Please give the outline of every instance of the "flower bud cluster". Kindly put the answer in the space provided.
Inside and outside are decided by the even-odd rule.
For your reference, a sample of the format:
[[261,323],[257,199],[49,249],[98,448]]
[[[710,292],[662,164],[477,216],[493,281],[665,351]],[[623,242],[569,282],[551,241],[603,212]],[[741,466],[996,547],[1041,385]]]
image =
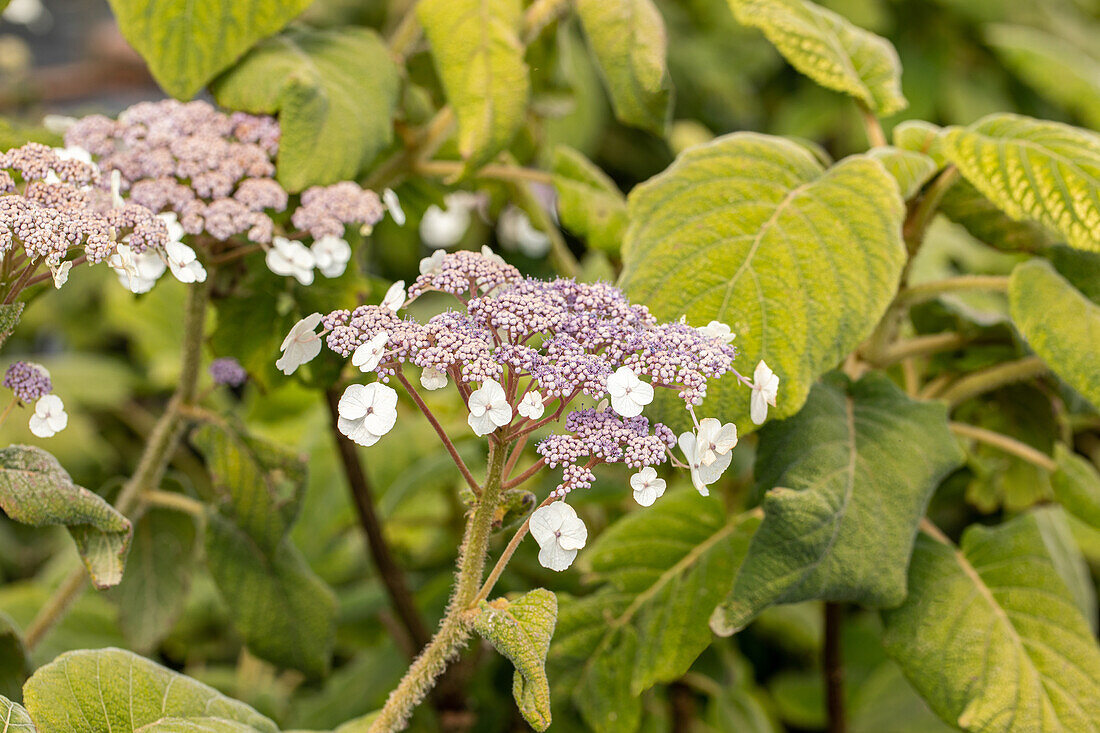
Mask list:
[[52,392],[52,382],[48,371],[40,365],[23,361],[16,361],[9,366],[5,373],[2,384],[6,388],[12,391],[16,398],[25,403],[32,403],[38,399]]

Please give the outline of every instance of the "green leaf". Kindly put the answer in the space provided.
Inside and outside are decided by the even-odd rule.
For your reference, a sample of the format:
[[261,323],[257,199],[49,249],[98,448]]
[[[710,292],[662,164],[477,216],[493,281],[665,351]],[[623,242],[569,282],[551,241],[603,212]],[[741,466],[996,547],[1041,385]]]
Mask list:
[[884,613],[884,645],[917,690],[942,719],[968,731],[1095,730],[1100,716],[1100,649],[1049,555],[1035,513],[1022,515],[996,528],[973,526],[964,533],[958,549],[941,536],[920,535],[911,562],[908,598],[901,607]]
[[841,375],[831,375],[815,387],[800,414],[761,431],[755,470],[759,488],[768,490],[763,499],[764,520],[751,543],[728,599],[716,610],[710,623],[716,632],[729,635],[743,628],[767,605],[815,599],[856,602],[868,607],[893,607],[905,599],[907,566],[920,519],[937,484],[963,460],[948,426],[945,406],[911,401],[885,375],[871,374],[854,384]]
[[1076,249],[1062,245],[1054,245],[1044,252],[1045,256],[1049,258],[1054,268],[1078,290],[1094,303],[1100,305],[1100,254]]
[[621,249],[623,234],[627,223],[625,198],[613,181],[601,170],[579,152],[562,144],[554,150],[552,166],[555,187],[558,193],[557,204],[562,223],[568,230],[586,238],[590,246],[608,254],[617,255]]
[[537,730],[545,730],[551,724],[550,691],[545,669],[545,662],[557,616],[557,600],[552,592],[538,587],[513,601],[499,599],[491,602],[481,601],[472,625],[479,635],[488,641],[515,666],[513,693],[517,704],[526,721]]
[[217,74],[227,68],[258,41],[278,31],[311,4],[312,0],[204,0],[200,3],[181,0],[109,0],[122,34],[146,61],[154,77],[164,90],[174,97],[185,100],[190,99]]
[[658,135],[664,135],[671,112],[672,86],[666,65],[667,35],[661,14],[650,0],[577,0],[576,9],[608,90],[616,117],[623,123],[644,129]]
[[2,346],[7,339],[13,332],[18,323],[24,307],[24,302],[16,302],[16,303],[0,305],[0,346]]
[[1062,579],[1081,613],[1095,634],[1097,621],[1097,605],[1096,588],[1093,583],[1085,558],[1074,540],[1067,515],[1061,507],[1049,506],[1036,510],[1033,514],[1046,550],[1058,574]]
[[1051,475],[1051,482],[1056,500],[1071,514],[1100,531],[1100,474],[1090,461],[1074,453],[1063,444],[1059,443],[1054,446],[1054,459],[1058,467]]
[[277,162],[277,180],[293,193],[314,185],[322,185],[355,178],[392,140],[392,122],[400,84],[398,71],[384,42],[370,29],[348,27],[322,30],[294,27],[257,45],[241,62],[211,85],[218,104],[255,113],[278,114],[281,132]]
[[759,28],[784,57],[798,70],[822,86],[853,96],[879,117],[888,116],[905,108],[907,104],[900,86],[901,64],[896,51],[889,41],[854,25],[838,14],[805,0],[728,0],[735,17],[741,24]]
[[640,694],[655,684],[675,680],[685,672],[713,639],[706,619],[728,590],[748,545],[748,539],[760,520],[754,512],[727,516],[722,503],[689,490],[668,494],[647,510],[630,514],[604,531],[586,554],[597,579],[606,583],[602,591],[581,600],[562,598],[558,627],[551,654],[556,664],[579,670],[580,678],[573,697],[587,723],[600,731],[633,730],[640,715]]
[[94,585],[101,589],[117,585],[121,580],[132,532],[131,523],[101,497],[82,487],[76,485],[54,457],[42,449],[32,446],[14,445],[0,450],[0,507],[10,518],[22,523],[38,527],[64,525],[72,536]]
[[262,733],[278,733],[275,724],[243,703],[227,698],[213,688],[124,650],[110,649],[69,651],[37,670],[24,687],[25,704],[40,733],[97,733],[108,730],[117,733],[158,729],[150,725],[164,718],[201,719],[213,716],[247,725],[248,729]]
[[898,183],[902,198],[906,200],[913,198],[938,170],[937,162],[928,155],[918,152],[889,146],[874,147],[867,155],[878,160]]
[[1030,220],[1016,221],[1007,215],[966,180],[959,180],[947,190],[940,202],[939,212],[951,220],[962,226],[975,238],[998,249],[1009,251],[1037,252],[1051,246],[1056,240],[1055,235],[1043,225]]
[[256,729],[246,724],[224,718],[210,717],[182,718],[169,717],[148,724],[136,730],[140,733],[253,733]]
[[945,161],[942,155],[942,144],[941,140],[942,128],[929,122],[921,120],[907,120],[898,124],[892,131],[892,135],[895,147],[927,155],[933,159],[938,166],[942,167]]
[[[30,662],[20,634],[13,621],[4,613],[0,611],[0,700],[4,695],[19,699],[22,685],[30,670]],[[0,717],[3,713],[3,708],[0,704]]]
[[973,186],[1014,220],[1032,220],[1048,226],[1063,236],[1070,246],[1100,252],[1100,136],[1086,130],[1055,122],[1043,121],[1012,114],[992,114],[967,127],[947,130],[943,135],[944,154]]
[[333,593],[313,571],[297,549],[285,538],[269,553],[262,549],[249,534],[215,511],[208,514],[205,542],[206,562],[219,592],[229,609],[232,622],[254,654],[277,665],[297,669],[312,677],[318,677],[327,673],[334,643],[336,603]]
[[1100,371],[1096,368],[1100,359],[1100,307],[1075,289],[1044,260],[1032,259],[1017,266],[1011,275],[1009,287],[1010,312],[1014,323],[1031,348],[1057,375],[1096,407],[1100,409]]
[[472,169],[488,161],[509,144],[523,123],[530,89],[527,67],[523,60],[524,48],[519,36],[522,20],[522,8],[519,0],[421,0],[416,7],[417,16],[431,45],[434,63],[447,97],[457,116],[459,152]]
[[[0,722],[4,723],[3,733],[37,733],[37,729],[26,710],[20,705],[0,695]],[[0,1],[0,8],[5,4]]]
[[166,509],[148,510],[135,524],[133,544],[128,561],[127,572],[118,586],[109,592],[109,598],[119,607],[119,625],[130,645],[139,652],[149,652],[167,635],[183,610],[189,588],[196,543],[195,520],[189,515]]
[[[797,413],[817,376],[832,368],[870,334],[894,295],[906,256],[900,230],[905,210],[896,183],[879,162],[866,156],[850,157],[825,170],[803,146],[782,138],[738,132],[683,153],[669,169],[631,191],[621,286],[634,301],[645,303],[661,319],[675,319],[686,314],[689,324],[702,325],[713,319],[727,322],[737,334],[738,366],[746,374],[758,360],[764,360],[781,378],[777,407],[771,414],[779,419]],[[736,421],[742,432],[752,429],[748,421],[749,398],[743,387],[730,377],[709,387],[705,413]]]

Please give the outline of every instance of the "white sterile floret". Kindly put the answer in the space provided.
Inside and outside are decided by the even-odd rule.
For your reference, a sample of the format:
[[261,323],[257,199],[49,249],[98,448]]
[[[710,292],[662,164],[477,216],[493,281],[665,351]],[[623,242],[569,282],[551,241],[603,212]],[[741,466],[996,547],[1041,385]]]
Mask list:
[[437,250],[431,255],[420,260],[419,267],[419,271],[421,275],[436,274],[442,271],[443,263],[446,256],[446,252],[442,250]]
[[363,372],[369,372],[377,367],[383,357],[388,339],[388,332],[381,331],[373,337],[356,348],[352,356],[352,364],[357,367]]
[[327,278],[335,278],[341,276],[345,271],[352,254],[350,245],[346,240],[333,236],[327,236],[315,241],[310,249],[317,269]]
[[494,263],[502,266],[507,264],[503,257],[495,252],[487,245],[482,245],[481,249],[481,253],[484,257],[488,258]]
[[512,411],[503,388],[496,380],[488,379],[483,382],[480,388],[471,393],[468,402],[469,414],[468,423],[478,436],[483,436],[492,432],[497,428],[508,424],[512,418]]
[[587,528],[574,509],[564,501],[557,501],[536,510],[531,516],[529,526],[530,533],[540,547],[538,559],[542,566],[555,571],[563,571],[571,565],[579,550],[585,546],[587,538]]
[[712,418],[706,418],[700,421],[696,443],[701,465],[706,466],[712,465],[717,458],[729,452],[738,443],[736,425],[732,423],[722,424],[719,420]]
[[551,246],[549,237],[543,232],[535,228],[525,212],[520,208],[510,205],[501,213],[497,226],[497,234],[502,244],[507,248],[520,250],[524,255],[533,258],[539,258],[546,255]]
[[169,241],[165,246],[165,252],[168,266],[174,277],[181,282],[186,283],[204,282],[207,277],[207,273],[197,258],[195,251],[187,245],[177,241]]
[[110,178],[110,188],[112,203],[112,207],[116,209],[124,207],[125,203],[121,195],[121,172],[116,169],[111,171]]
[[630,367],[622,366],[608,377],[606,388],[610,396],[612,408],[622,417],[634,417],[640,415],[644,406],[650,404],[654,397],[654,390],[652,385],[641,381]]
[[67,281],[73,264],[72,261],[63,261],[57,266],[49,264],[55,288],[60,289]]
[[268,268],[277,275],[295,277],[303,286],[312,284],[314,277],[313,270],[316,264],[316,260],[313,252],[298,241],[276,236],[272,240],[272,246],[267,251],[265,259]]
[[406,221],[406,217],[396,193],[390,188],[384,189],[381,197],[387,211],[395,223],[399,226],[403,226]]
[[397,392],[388,386],[377,381],[367,385],[353,384],[346,389],[338,403],[338,429],[351,440],[362,446],[371,446],[392,429],[396,421],[396,407],[398,399]]
[[678,437],[678,444],[687,461],[693,485],[702,496],[709,496],[708,486],[714,483],[728,467],[732,459],[732,452],[717,456],[711,464],[707,465],[702,464],[697,436],[692,432],[685,432]]
[[446,209],[442,209],[433,204],[428,207],[420,221],[419,232],[421,239],[426,246],[433,249],[446,249],[459,243],[469,227],[471,220],[469,198],[450,193],[444,200]]
[[750,405],[750,415],[753,422],[758,425],[763,424],[767,418],[768,406],[776,407],[776,399],[778,391],[779,377],[761,360],[757,365],[754,372]]
[[420,382],[423,387],[431,392],[446,387],[448,383],[447,375],[442,371],[433,367],[427,367],[422,370],[420,377]]
[[321,313],[313,313],[297,322],[284,340],[281,346],[282,356],[275,362],[276,366],[286,375],[292,374],[300,365],[310,361],[318,355],[322,347],[322,340],[315,330],[322,318]]
[[720,339],[726,343],[730,343],[736,339],[736,336],[729,325],[712,319],[707,325],[697,329],[700,333],[707,337]]
[[52,394],[43,396],[36,402],[34,411],[29,420],[29,427],[32,433],[38,437],[43,438],[51,437],[65,428],[68,421],[68,416],[64,409],[63,401],[57,396]]
[[545,409],[543,399],[540,393],[536,390],[527,392],[517,407],[517,410],[520,415],[531,420],[538,420],[543,416]]
[[667,481],[658,477],[655,468],[647,466],[631,476],[630,483],[634,498],[639,505],[646,507],[651,506],[665,491]]
[[405,284],[403,280],[398,280],[390,286],[380,304],[380,307],[387,309],[396,313],[404,305],[406,298]]
[[135,294],[148,292],[167,269],[167,265],[162,257],[154,251],[148,250],[135,255],[127,244],[121,243],[116,246],[115,252],[108,260],[108,264],[117,274],[121,284]]

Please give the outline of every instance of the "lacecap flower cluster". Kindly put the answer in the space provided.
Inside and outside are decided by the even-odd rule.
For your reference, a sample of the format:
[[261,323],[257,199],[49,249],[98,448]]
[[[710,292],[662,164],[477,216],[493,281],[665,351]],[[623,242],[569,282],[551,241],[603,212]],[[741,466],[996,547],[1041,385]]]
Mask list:
[[[735,425],[710,418],[695,420],[695,409],[705,399],[708,382],[731,373],[752,389],[752,419],[762,423],[777,394],[778,378],[761,362],[752,381],[738,374],[733,366],[737,353],[729,326],[715,322],[696,329],[682,320],[662,324],[644,306],[631,304],[618,289],[607,283],[586,284],[563,278],[547,281],[526,277],[490,250],[435,253],[421,262],[420,275],[406,291],[402,282],[395,283],[379,304],[308,316],[297,323],[285,340],[277,364],[287,375],[328,347],[375,381],[348,386],[339,404],[339,430],[360,445],[371,446],[392,429],[397,417],[397,393],[389,384],[394,377],[416,392],[404,371],[415,368],[423,390],[438,390],[453,382],[467,407],[469,428],[478,436],[489,435],[506,446],[553,422],[561,427],[535,447],[541,461],[530,469],[561,468],[561,482],[531,518],[530,530],[541,547],[540,562],[556,570],[567,568],[584,542],[583,523],[563,500],[574,490],[591,487],[597,465],[621,463],[638,470],[630,481],[636,501],[647,507],[663,494],[665,485],[653,467],[669,462],[689,470],[694,486],[703,495],[729,465],[737,437]],[[659,388],[675,392],[695,421],[696,428],[677,437],[670,428],[643,415]],[[431,291],[450,294],[461,304],[421,323],[400,313],[412,301]],[[581,396],[599,404],[570,409]],[[678,445],[685,461],[680,461],[672,452]]]
[[53,387],[49,371],[43,366],[34,362],[17,361],[8,366],[2,381],[3,386],[13,392],[13,400],[9,409],[17,404],[34,405],[29,422],[29,428],[36,437],[46,438],[51,437],[65,428],[68,422],[68,417],[61,399],[52,393]]

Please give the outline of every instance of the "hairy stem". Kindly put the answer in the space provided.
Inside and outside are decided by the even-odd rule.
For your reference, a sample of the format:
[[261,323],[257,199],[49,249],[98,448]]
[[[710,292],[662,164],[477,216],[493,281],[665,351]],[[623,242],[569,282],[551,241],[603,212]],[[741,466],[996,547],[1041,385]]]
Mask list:
[[[475,601],[479,601],[487,599],[507,564],[530,529],[530,515],[528,517],[516,532],[503,551],[476,596]],[[545,507],[558,498],[554,496],[548,496],[537,508]]]
[[[487,165],[477,169],[474,173],[475,177],[514,182],[534,182],[553,185],[553,176],[548,172],[536,169],[506,165]],[[460,175],[465,170],[465,163],[460,161],[434,160],[424,160],[416,163],[414,169],[416,173],[427,176],[448,177]]]
[[824,616],[823,671],[826,690],[826,701],[829,733],[843,733],[847,729],[843,690],[844,670],[841,649],[841,628],[844,608],[838,603],[826,602],[824,606]]
[[1042,452],[1018,440],[1004,434],[960,422],[949,422],[949,428],[956,435],[989,445],[1016,456],[1038,467],[1051,472],[1055,471],[1058,467],[1054,460]]
[[876,365],[882,367],[888,366],[913,357],[930,355],[960,348],[969,343],[972,339],[964,334],[953,332],[947,332],[915,337],[911,339],[896,342],[885,348],[876,358]]
[[903,289],[899,294],[897,300],[899,304],[910,305],[931,300],[942,294],[954,292],[976,290],[1007,291],[1009,278],[1005,276],[977,275],[967,275],[948,279],[918,284]]
[[205,505],[199,501],[177,492],[154,490],[149,490],[142,493],[141,499],[144,504],[169,509],[199,517],[203,516],[205,512]]
[[883,147],[888,144],[881,123],[872,111],[860,102],[859,107],[861,113],[862,119],[869,143],[871,147]]
[[464,540],[458,557],[458,572],[452,597],[438,631],[391,694],[369,730],[373,733],[395,731],[403,728],[415,708],[431,690],[436,680],[469,637],[471,629],[464,617],[469,608],[474,604],[483,574],[494,515],[502,494],[502,476],[507,447],[491,437],[486,483],[476,507],[467,522]]
[[918,250],[946,192],[951,188],[958,179],[959,175],[958,170],[952,164],[944,169],[924,191],[910,210],[903,226],[903,234],[907,248],[912,256]]
[[28,653],[33,650],[49,630],[64,617],[70,606],[82,592],[87,582],[87,575],[85,569],[81,566],[72,572],[57,589],[46,604],[42,607],[25,631],[23,641]]
[[936,397],[953,406],[972,398],[999,388],[1005,385],[1033,378],[1047,373],[1048,369],[1043,361],[1034,355],[1017,360],[999,364],[964,376],[952,383]]

